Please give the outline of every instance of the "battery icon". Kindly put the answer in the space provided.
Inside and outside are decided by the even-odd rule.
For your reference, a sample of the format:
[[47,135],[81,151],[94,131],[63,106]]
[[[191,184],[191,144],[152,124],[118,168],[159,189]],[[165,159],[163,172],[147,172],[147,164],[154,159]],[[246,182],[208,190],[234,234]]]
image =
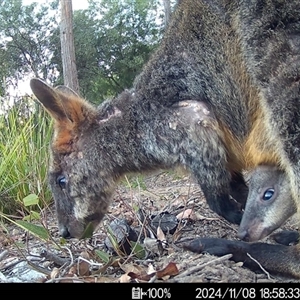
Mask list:
[[142,299],[142,289],[139,287],[133,287],[132,290],[132,299]]

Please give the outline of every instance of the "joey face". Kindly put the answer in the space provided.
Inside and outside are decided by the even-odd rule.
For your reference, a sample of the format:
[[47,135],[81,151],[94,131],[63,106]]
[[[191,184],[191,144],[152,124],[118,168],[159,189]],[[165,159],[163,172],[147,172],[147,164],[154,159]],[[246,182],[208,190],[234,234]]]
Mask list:
[[239,238],[249,241],[256,241],[262,239],[270,234],[284,223],[290,217],[297,211],[297,208],[294,200],[291,194],[289,181],[285,173],[272,166],[259,166],[250,174],[249,189],[249,193],[245,209],[238,233]]

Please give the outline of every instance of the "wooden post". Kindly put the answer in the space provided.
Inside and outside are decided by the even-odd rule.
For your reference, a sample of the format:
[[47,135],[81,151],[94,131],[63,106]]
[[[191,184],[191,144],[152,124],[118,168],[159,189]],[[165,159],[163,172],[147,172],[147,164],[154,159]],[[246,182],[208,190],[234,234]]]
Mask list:
[[61,47],[61,51],[63,70],[64,85],[65,85],[72,89],[79,94],[79,86],[77,72],[75,54],[74,40],[73,31],[73,17],[72,4],[72,0],[60,0],[61,6],[61,16],[60,33]]
[[166,28],[169,22],[171,13],[171,7],[170,0],[163,0],[164,10],[165,15],[164,19],[165,27]]

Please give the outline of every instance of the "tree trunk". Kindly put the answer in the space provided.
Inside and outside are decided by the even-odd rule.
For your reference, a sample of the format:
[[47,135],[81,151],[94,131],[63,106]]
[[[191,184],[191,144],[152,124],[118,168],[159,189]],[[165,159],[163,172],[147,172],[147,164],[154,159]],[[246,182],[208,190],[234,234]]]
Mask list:
[[72,4],[72,0],[60,0],[61,6],[61,20],[60,29],[61,51],[63,69],[64,85],[72,89],[77,93],[79,93],[79,86],[76,65],[75,52],[73,30],[73,19]]
[[170,0],[163,0],[164,9],[165,17],[164,19],[165,27],[166,28],[169,22],[170,17],[171,13],[171,7]]

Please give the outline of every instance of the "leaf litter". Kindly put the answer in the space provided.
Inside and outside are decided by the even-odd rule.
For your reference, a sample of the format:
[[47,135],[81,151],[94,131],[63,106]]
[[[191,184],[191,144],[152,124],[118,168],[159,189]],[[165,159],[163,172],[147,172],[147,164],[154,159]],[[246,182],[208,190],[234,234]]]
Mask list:
[[[130,186],[130,179],[118,187],[111,205],[109,213],[90,238],[79,240],[75,239],[63,240],[59,237],[53,205],[48,208],[46,225],[52,240],[42,240],[26,232],[14,224],[6,224],[0,232],[0,282],[145,282],[213,282],[217,283],[226,282],[294,282],[291,279],[271,276],[265,272],[255,273],[243,267],[243,263],[230,261],[231,254],[221,257],[217,257],[206,254],[198,254],[186,251],[179,245],[181,241],[187,241],[202,237],[217,237],[236,240],[237,226],[228,222],[210,210],[197,183],[189,176],[184,175],[173,172],[161,172],[143,177],[144,183],[137,187]],[[285,225],[283,229],[297,229],[292,219]],[[267,242],[274,243],[271,238]]]

